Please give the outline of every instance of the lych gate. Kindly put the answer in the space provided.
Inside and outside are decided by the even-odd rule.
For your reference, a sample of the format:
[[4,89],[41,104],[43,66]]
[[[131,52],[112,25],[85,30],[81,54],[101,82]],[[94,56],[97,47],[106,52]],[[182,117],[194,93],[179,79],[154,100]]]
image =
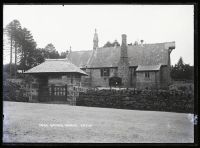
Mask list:
[[76,97],[80,96],[79,95],[79,92],[82,91],[83,91],[82,88],[71,85],[62,85],[62,86],[51,84],[53,85],[49,86],[43,87],[43,91],[40,90],[38,95],[38,101],[43,102],[64,102],[71,105],[76,105]]
[[88,74],[83,71],[78,67],[73,64],[67,59],[47,59],[42,63],[32,68],[25,72],[25,74],[28,74],[33,76],[33,80],[31,83],[33,84],[31,88],[31,101],[47,102],[50,101],[61,101],[70,102],[72,99],[72,103],[75,99],[74,98],[78,95],[79,89],[74,88],[77,87],[81,87],[81,76],[88,76]]
[[67,85],[61,86],[56,86],[52,84],[49,88],[49,95],[51,99],[51,101],[67,101]]

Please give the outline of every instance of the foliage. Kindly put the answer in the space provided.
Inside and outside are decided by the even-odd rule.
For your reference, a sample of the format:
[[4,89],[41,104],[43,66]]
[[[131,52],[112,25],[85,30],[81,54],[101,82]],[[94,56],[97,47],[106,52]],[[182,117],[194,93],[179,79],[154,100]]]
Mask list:
[[61,60],[62,58],[66,58],[68,54],[68,50],[67,52],[61,52],[60,56]]
[[108,41],[103,47],[111,47],[120,46],[119,42],[116,40],[112,43]]
[[[10,64],[7,64],[3,65],[3,72],[6,74],[11,74],[9,73],[10,65]],[[14,76],[15,71],[14,73],[15,69],[15,64],[11,64],[11,68],[12,69],[11,72],[12,72],[11,75]]]
[[24,102],[28,102],[28,97],[24,95],[26,91],[25,89],[21,88],[21,86],[12,82],[6,81],[3,86],[3,99],[6,101],[11,101]]
[[193,78],[194,72],[194,67],[189,65],[190,64],[184,64],[182,57],[181,56],[177,64],[175,64],[174,68],[172,65],[171,71],[171,75],[172,79],[177,80],[193,80],[194,76]]
[[[33,59],[34,54],[34,50],[35,50],[37,45],[33,38],[33,37],[30,31],[26,28],[22,28],[20,23],[18,20],[14,20],[8,24],[5,29],[5,32],[8,37],[10,44],[11,51],[13,46],[14,45],[16,52],[16,54],[21,55],[20,56],[19,63],[18,63],[22,69],[24,71],[28,69],[34,65]],[[17,55],[15,56],[18,57]]]
[[[7,35],[9,42],[11,50],[13,50],[13,48],[15,48],[17,55],[18,58],[19,56],[18,62],[16,67],[14,67],[16,66],[12,64],[11,72],[13,76],[13,73],[16,71],[18,70],[14,68],[19,67],[17,68],[24,71],[25,71],[43,62],[44,62],[45,59],[51,59],[66,58],[67,52],[62,52],[61,55],[60,55],[52,43],[47,44],[45,47],[46,48],[37,48],[37,45],[30,31],[26,28],[22,28],[20,23],[18,20],[14,20],[8,24],[4,29],[5,36],[6,35]],[[10,72],[6,65],[6,72],[10,73]]]
[[52,43],[49,43],[49,45],[48,43],[42,51],[42,55],[43,53],[44,58],[54,59],[58,59],[60,56],[58,52],[57,50],[56,52],[56,49]]
[[21,57],[20,66],[24,67],[23,68],[23,70],[27,70],[31,68],[35,65],[34,62],[35,54],[35,50],[37,45],[33,38],[33,37],[29,30],[25,28],[23,28],[21,33],[21,50],[18,51],[21,53]]
[[8,24],[4,30],[6,34],[8,36],[9,42],[12,44],[10,45],[12,48],[13,44],[11,43],[15,42],[14,43],[16,47],[16,48],[20,46],[20,35],[21,25],[19,21],[18,20],[14,20]]

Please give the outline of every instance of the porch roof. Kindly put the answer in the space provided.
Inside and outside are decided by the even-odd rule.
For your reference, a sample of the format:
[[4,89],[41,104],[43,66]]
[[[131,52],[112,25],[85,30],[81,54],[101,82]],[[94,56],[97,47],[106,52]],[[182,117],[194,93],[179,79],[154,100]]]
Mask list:
[[146,65],[148,66],[139,65],[136,70],[136,72],[143,71],[159,71],[161,66],[161,64],[157,65]]
[[73,64],[67,59],[46,59],[45,62],[41,63],[41,64],[34,67],[25,72],[25,73],[29,74],[38,73],[73,73],[71,72],[75,73],[78,73],[84,75],[88,75],[85,72]]

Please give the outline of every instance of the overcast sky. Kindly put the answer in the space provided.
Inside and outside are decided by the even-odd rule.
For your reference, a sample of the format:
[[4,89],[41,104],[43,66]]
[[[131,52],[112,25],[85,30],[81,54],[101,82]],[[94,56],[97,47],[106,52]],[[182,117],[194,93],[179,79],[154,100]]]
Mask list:
[[[99,39],[99,47],[103,46],[108,41],[112,42],[116,39],[121,45],[121,34],[127,34],[127,43],[134,43],[134,41],[143,39],[145,43],[157,43],[175,41],[176,45],[176,49],[171,54],[171,63],[174,65],[182,55],[184,63],[192,65],[194,60],[193,56],[194,52],[193,37],[194,33],[193,16],[193,5],[64,5],[66,6],[58,5],[4,5],[3,10],[3,28],[10,22],[15,19],[19,20],[22,26],[28,28],[31,32],[37,44],[37,47],[44,48],[48,43],[52,43],[59,52],[65,51],[72,47],[72,51],[88,50],[92,50],[93,44],[93,34],[96,27]],[[9,62],[9,56],[4,56],[4,61]],[[7,55],[10,53],[6,53],[3,55]]]

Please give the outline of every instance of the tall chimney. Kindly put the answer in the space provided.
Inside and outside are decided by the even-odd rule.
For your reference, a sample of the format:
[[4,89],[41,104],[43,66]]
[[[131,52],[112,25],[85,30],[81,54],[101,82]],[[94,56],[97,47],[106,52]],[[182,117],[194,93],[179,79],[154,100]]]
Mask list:
[[129,77],[129,64],[128,59],[127,48],[127,44],[126,35],[124,34],[122,34],[122,41],[120,55],[120,59],[118,65],[118,76],[122,79],[122,83],[123,87],[128,87],[130,86],[129,83],[130,82]]
[[128,58],[127,51],[127,43],[126,34],[122,34],[122,40],[121,49],[121,53],[120,57],[123,58]]

